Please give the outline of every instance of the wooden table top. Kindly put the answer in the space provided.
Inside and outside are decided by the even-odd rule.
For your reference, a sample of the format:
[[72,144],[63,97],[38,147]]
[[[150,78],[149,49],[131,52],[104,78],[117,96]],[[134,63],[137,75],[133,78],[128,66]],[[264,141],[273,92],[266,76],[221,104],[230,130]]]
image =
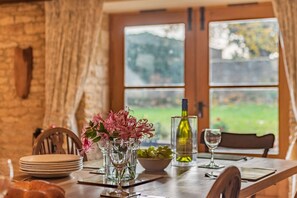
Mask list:
[[[200,168],[196,166],[186,169],[169,165],[165,172],[153,173],[156,174],[161,174],[165,176],[160,179],[125,189],[130,192],[141,192],[141,194],[149,195],[162,196],[173,198],[185,197],[188,198],[205,198],[215,180],[205,177],[205,173],[210,172],[210,169]],[[224,164],[225,166],[234,165],[238,167],[246,167],[269,168],[276,169],[275,173],[257,181],[252,182],[248,181],[242,181],[241,186],[240,197],[248,197],[272,185],[297,173],[297,161],[291,161],[279,159],[261,158],[253,158],[246,160],[234,161],[220,160],[216,160],[217,163]],[[90,169],[84,169],[84,170],[72,173],[69,177],[58,179],[44,179],[57,184],[64,188],[66,192],[66,197],[73,198],[86,197],[90,198],[99,197],[102,192],[107,189],[112,190],[112,189],[96,185],[78,184],[77,182],[77,178],[94,177],[98,175],[90,174]],[[197,159],[197,165],[205,164],[209,161],[206,159]],[[136,169],[138,173],[146,173],[140,166]]]

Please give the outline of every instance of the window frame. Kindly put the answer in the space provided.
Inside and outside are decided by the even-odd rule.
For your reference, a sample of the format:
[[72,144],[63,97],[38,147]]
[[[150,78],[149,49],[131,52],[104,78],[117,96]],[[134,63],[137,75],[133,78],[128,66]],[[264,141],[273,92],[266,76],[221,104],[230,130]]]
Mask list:
[[[195,59],[195,51],[190,49],[195,49],[195,42],[193,42],[194,36],[194,27],[192,30],[188,30],[188,14],[186,10],[180,10],[178,11],[169,11],[147,12],[137,13],[121,14],[117,14],[111,15],[110,22],[110,42],[111,46],[110,53],[110,70],[109,74],[110,84],[110,108],[115,111],[117,111],[124,108],[124,93],[125,89],[124,78],[124,58],[125,54],[124,47],[124,28],[127,26],[168,24],[183,23],[185,24],[185,44],[184,83],[185,95],[189,100],[189,107],[190,105],[194,106],[195,86],[195,67],[193,67]],[[153,86],[152,88],[166,88],[166,86]],[[143,87],[132,87],[137,89],[141,89]],[[188,113],[196,114],[194,110]],[[168,86],[171,88],[175,86]],[[177,88],[181,86],[176,86]],[[194,18],[193,23],[194,25]],[[118,58],[111,58],[116,57]]]
[[[185,84],[185,97],[189,99],[189,114],[193,115],[197,115],[197,110],[196,106],[200,100],[207,105],[209,101],[209,96],[208,92],[209,88],[209,52],[208,45],[209,41],[208,24],[211,21],[242,20],[246,19],[269,18],[274,18],[273,8],[271,3],[257,3],[237,5],[204,7],[204,16],[200,12],[201,8],[193,8],[192,17],[192,29],[188,30],[188,13],[186,9],[180,10],[142,12],[136,13],[110,14],[110,49],[109,64],[110,110],[117,111],[124,108],[124,29],[126,26],[149,25],[176,23],[185,23],[185,70],[184,74]],[[288,148],[289,140],[289,93],[286,78],[281,47],[279,44],[279,137],[279,155],[269,155],[272,157],[285,158],[286,152]],[[199,138],[201,131],[209,126],[209,112],[207,108],[204,108],[204,116],[198,119],[198,131],[197,138]],[[199,152],[204,151],[205,147],[198,142],[199,148]],[[203,22],[204,30],[200,30]]]
[[[209,86],[209,66],[210,68],[209,59],[209,33],[208,28],[209,22],[217,21],[240,20],[252,19],[269,18],[275,18],[272,5],[271,3],[254,3],[252,4],[232,5],[228,6],[206,7],[204,11],[205,15],[204,30],[201,30],[200,26],[201,24],[198,25],[196,30],[197,34],[196,46],[197,52],[196,63],[197,61],[197,68],[201,68],[197,72],[197,89],[196,91],[201,102],[205,104],[209,104],[209,91],[211,87],[218,87],[216,86]],[[279,104],[279,141],[278,139],[279,154],[275,155],[268,155],[272,157],[285,158],[288,147],[289,141],[289,93],[286,79],[282,51],[279,43],[279,84],[278,82],[279,94],[278,102]],[[198,119],[198,132],[200,133],[205,126],[209,126],[210,121],[209,118],[209,108],[204,108],[204,117]],[[196,12],[196,18],[200,21],[201,17],[200,12]],[[205,149],[204,145],[199,144],[199,149],[200,151]],[[265,88],[270,86],[261,86]],[[243,87],[249,87],[248,85]]]

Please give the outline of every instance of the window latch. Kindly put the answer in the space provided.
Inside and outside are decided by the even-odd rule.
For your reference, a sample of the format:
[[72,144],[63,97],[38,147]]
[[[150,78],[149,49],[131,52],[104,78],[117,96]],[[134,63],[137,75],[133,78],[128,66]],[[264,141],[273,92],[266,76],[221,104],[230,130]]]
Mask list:
[[201,101],[199,101],[197,105],[198,113],[198,118],[203,118],[203,107],[207,107],[207,105],[206,105]]

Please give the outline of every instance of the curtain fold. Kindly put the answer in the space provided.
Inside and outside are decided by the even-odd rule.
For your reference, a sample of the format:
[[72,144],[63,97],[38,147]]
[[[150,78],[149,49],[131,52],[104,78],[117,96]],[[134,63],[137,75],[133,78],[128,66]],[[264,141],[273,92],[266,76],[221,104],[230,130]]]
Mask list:
[[45,84],[45,113],[43,125],[44,128],[54,125],[68,128],[77,133],[77,127],[75,113],[81,100],[89,69],[93,63],[95,53],[101,26],[102,14],[103,0],[53,0],[45,3],[46,23],[46,27]]
[[[297,123],[297,1],[295,0],[272,0],[274,12],[278,20],[280,31],[280,40],[284,58],[284,62],[286,75],[287,79],[291,102],[291,106],[294,118],[294,122]],[[290,160],[297,159],[297,131],[296,126],[293,132],[290,137],[290,144],[287,152],[286,159]],[[296,190],[296,175],[294,175],[290,181],[291,182],[289,195],[297,197]]]
[[281,35],[281,44],[284,56],[285,68],[288,84],[291,99],[291,103],[292,109],[294,116],[296,122],[297,120],[297,63],[297,0],[273,0],[274,11],[277,17],[280,29]]

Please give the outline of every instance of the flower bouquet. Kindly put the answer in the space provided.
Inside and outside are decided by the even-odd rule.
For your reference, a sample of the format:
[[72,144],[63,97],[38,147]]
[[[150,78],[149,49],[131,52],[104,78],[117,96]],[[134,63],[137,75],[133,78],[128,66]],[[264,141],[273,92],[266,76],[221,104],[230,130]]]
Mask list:
[[[108,145],[108,142],[120,139],[125,141],[129,141],[133,142],[133,151],[127,167],[123,173],[127,172],[129,173],[127,178],[122,178],[125,180],[134,179],[135,175],[136,161],[136,148],[145,137],[149,138],[153,136],[153,124],[149,123],[147,119],[137,119],[131,115],[129,115],[129,111],[125,110],[121,110],[117,112],[111,111],[105,120],[100,114],[95,115],[83,129],[81,137],[82,142],[84,151],[87,152],[91,149],[93,144],[100,143],[102,152],[102,145]],[[112,176],[114,168],[112,167],[111,163],[105,162],[105,168],[108,178],[113,179],[118,176]],[[106,161],[110,160],[107,156]]]

